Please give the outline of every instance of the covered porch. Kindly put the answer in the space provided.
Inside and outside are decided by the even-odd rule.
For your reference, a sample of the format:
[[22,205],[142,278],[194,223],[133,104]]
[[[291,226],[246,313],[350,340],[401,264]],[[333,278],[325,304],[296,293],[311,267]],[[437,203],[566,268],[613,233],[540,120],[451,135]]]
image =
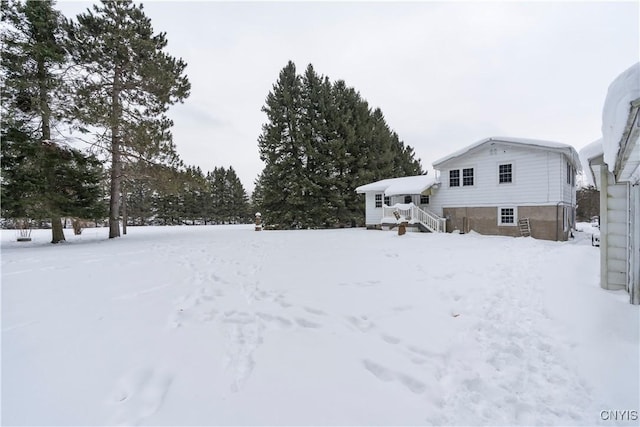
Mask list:
[[[410,227],[419,231],[442,232],[446,231],[446,219],[441,217],[429,210],[432,194],[439,184],[433,177],[425,175],[416,176],[388,179],[379,181],[361,186],[356,189],[358,193],[365,194],[366,224],[368,228],[389,229],[394,227],[400,222],[407,222]],[[400,221],[396,217],[395,212],[400,216]]]

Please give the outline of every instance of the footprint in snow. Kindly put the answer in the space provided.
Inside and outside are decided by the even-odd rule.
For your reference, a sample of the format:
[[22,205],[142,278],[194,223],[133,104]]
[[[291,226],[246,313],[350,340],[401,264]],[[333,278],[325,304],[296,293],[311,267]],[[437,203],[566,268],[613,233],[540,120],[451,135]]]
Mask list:
[[382,382],[389,382],[398,381],[410,391],[415,394],[420,394],[426,392],[426,384],[419,380],[411,376],[399,372],[395,372],[365,358],[362,362],[365,369],[371,373]]
[[306,328],[320,328],[322,325],[316,323],[305,319],[303,318],[295,318],[295,322],[300,326]]
[[374,323],[369,320],[367,316],[361,316],[357,317],[353,316],[346,316],[346,320],[353,326],[359,330],[364,333],[368,332],[375,327]]
[[111,400],[117,406],[114,417],[111,424],[118,425],[139,425],[147,418],[155,414],[162,406],[173,380],[173,376],[167,372],[156,370],[152,368],[144,368],[121,378]]
[[323,311],[318,309],[307,307],[303,307],[305,311],[306,311],[312,314],[319,315],[325,315],[327,314]]
[[384,342],[391,344],[397,344],[401,342],[401,339],[393,336],[387,335],[382,334],[381,337]]

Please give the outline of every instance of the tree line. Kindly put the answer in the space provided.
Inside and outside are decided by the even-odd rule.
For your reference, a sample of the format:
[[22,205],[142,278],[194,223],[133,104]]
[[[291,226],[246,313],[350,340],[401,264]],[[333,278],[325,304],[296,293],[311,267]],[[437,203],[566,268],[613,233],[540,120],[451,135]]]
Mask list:
[[[233,167],[217,167],[211,172],[204,174],[199,167],[188,167],[183,170],[173,170],[168,168],[164,171],[165,177],[162,181],[147,178],[150,174],[135,172],[140,178],[123,181],[123,187],[125,212],[124,223],[130,225],[180,225],[184,224],[195,225],[248,223],[252,221],[253,215],[251,211],[248,196]],[[133,171],[127,176],[134,176]]]
[[319,75],[310,63],[302,75],[297,74],[295,64],[291,61],[282,69],[261,110],[268,116],[258,140],[260,157],[266,164],[257,180],[253,197],[256,207],[262,214],[266,224],[279,228],[337,227],[361,224],[364,220],[364,199],[354,192],[357,186],[385,178],[423,174],[419,159],[415,158],[413,148],[404,144],[386,122],[382,111],[378,108],[372,109],[357,91],[342,80],[332,81],[326,76]]
[[[268,116],[258,140],[259,153],[266,166],[257,178],[251,210],[246,193],[233,168],[216,168],[208,173],[183,163],[178,156],[171,131],[173,123],[166,113],[171,105],[184,102],[192,90],[185,71],[187,63],[168,54],[166,33],[156,33],[142,6],[129,0],[100,2],[70,21],[54,8],[54,0],[2,0],[1,59],[2,218],[50,219],[53,243],[64,240],[62,218],[107,219],[110,238],[121,236],[121,219],[126,234],[126,224],[164,224],[242,222],[251,220],[253,211],[261,211],[266,224],[280,228],[335,227],[363,222],[365,205],[354,189],[362,184],[384,178],[420,174],[422,168],[411,147],[404,144],[386,122],[380,108],[371,109],[365,99],[342,80],[331,82],[327,76],[318,75],[310,64],[301,76],[291,61],[281,71],[261,110]],[[81,151],[76,141],[86,143]]]
[[[187,63],[166,53],[167,39],[165,33],[156,33],[141,4],[136,6],[131,0],[103,1],[68,21],[56,8],[52,0],[2,1],[1,61],[2,105],[1,131],[2,145],[2,218],[50,219],[53,244],[64,240],[62,217],[100,218],[108,216],[109,238],[120,236],[120,218],[127,215],[127,206],[140,223],[159,218],[166,223],[177,223],[186,218],[195,223],[196,217],[208,221],[224,221],[220,210],[199,211],[194,206],[207,198],[215,199],[206,184],[209,177],[221,175],[215,170],[204,178],[201,171],[184,165],[177,154],[170,129],[174,125],[166,113],[171,105],[184,101],[190,94],[190,84],[185,72]],[[80,135],[89,148],[81,151],[68,134]],[[222,174],[237,186],[231,167]],[[135,198],[146,193],[139,203]]]

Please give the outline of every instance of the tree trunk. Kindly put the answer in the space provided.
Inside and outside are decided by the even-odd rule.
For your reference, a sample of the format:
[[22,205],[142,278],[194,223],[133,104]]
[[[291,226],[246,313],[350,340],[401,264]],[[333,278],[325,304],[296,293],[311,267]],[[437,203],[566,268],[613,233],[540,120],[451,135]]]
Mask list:
[[53,215],[51,218],[52,230],[52,239],[51,243],[55,244],[60,242],[65,241],[64,231],[62,225],[61,217],[57,215]]
[[120,205],[122,170],[120,150],[120,137],[119,132],[120,110],[119,99],[120,85],[120,70],[117,66],[114,72],[114,77],[112,93],[112,109],[113,107],[111,122],[111,155],[112,159],[111,172],[110,194],[109,213],[109,238],[120,237],[119,215]]
[[120,237],[119,213],[120,207],[121,179],[121,164],[118,139],[115,135],[112,138],[112,156],[111,179],[110,192],[109,215],[109,238]]
[[127,209],[127,198],[125,185],[123,182],[122,188],[123,186],[122,199],[122,205],[123,227],[123,235],[127,235],[127,224],[128,220]]
[[[47,77],[44,60],[42,58],[38,58],[39,101],[40,107],[41,129],[42,133],[41,138],[41,142],[47,151],[49,146],[53,146],[51,139],[51,130],[50,125],[51,113],[48,100]],[[61,216],[58,214],[51,214],[52,234],[52,239],[51,243],[55,244],[65,240],[62,224]],[[53,169],[48,169],[47,174],[49,175],[48,179],[54,180]]]

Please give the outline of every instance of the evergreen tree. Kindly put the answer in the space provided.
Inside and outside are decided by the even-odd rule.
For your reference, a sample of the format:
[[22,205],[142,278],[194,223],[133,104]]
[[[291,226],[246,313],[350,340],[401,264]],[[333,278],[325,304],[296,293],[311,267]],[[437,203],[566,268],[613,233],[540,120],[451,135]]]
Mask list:
[[246,191],[243,186],[234,169],[230,166],[225,175],[226,187],[227,187],[226,192],[228,196],[228,203],[229,221],[233,223],[245,223],[251,220],[248,218],[250,218],[248,198]]
[[161,166],[156,165],[154,173],[153,187],[152,208],[154,216],[152,223],[162,225],[174,225],[179,224],[182,216],[183,204],[180,194],[183,189],[182,171],[175,167]]
[[278,80],[267,97],[265,105],[261,110],[267,114],[268,122],[263,125],[262,132],[258,139],[260,157],[265,163],[265,167],[262,173],[263,203],[264,216],[265,220],[272,224],[280,224],[283,228],[300,227],[304,216],[304,186],[303,149],[300,122],[302,113],[301,96],[301,82],[294,63],[290,61],[280,73]]
[[165,115],[169,106],[177,102],[181,102],[189,95],[190,85],[184,73],[186,65],[181,59],[177,60],[163,51],[168,42],[164,33],[154,34],[150,19],[144,14],[142,5],[136,6],[129,0],[103,1],[101,6],[95,5],[85,13],[77,16],[77,23],[70,24],[69,29],[73,58],[80,67],[75,89],[77,100],[76,116],[81,123],[104,130],[99,141],[110,157],[111,164],[109,216],[110,238],[120,236],[119,222],[120,200],[123,164],[129,158],[139,158],[152,162],[160,162],[175,159],[175,150],[169,130],[173,123]]
[[387,124],[380,109],[371,110],[359,93],[339,80],[332,85],[327,77],[319,76],[310,63],[302,77],[296,75],[295,65],[291,61],[280,73],[278,80],[268,95],[263,109],[268,119],[258,140],[261,158],[266,164],[256,183],[254,202],[263,215],[265,222],[283,227],[327,227],[351,224],[363,217],[364,202],[354,191],[358,185],[384,178],[422,174],[420,162],[414,158],[413,149],[405,145]]
[[329,126],[329,122],[331,103],[331,85],[328,79],[318,75],[310,63],[302,78],[302,97],[301,134],[304,172],[301,179],[304,186],[304,216],[303,226],[312,227],[328,226],[337,220],[335,213],[336,199],[340,197],[335,191],[335,173],[333,165],[336,159],[331,146],[333,135]]
[[55,131],[55,124],[61,120],[62,105],[66,103],[67,83],[63,77],[63,69],[67,64],[67,56],[64,48],[65,36],[63,29],[64,20],[60,13],[53,9],[54,1],[29,1],[25,3],[13,2],[3,2],[2,112],[2,195],[4,216],[20,216],[51,219],[53,244],[65,240],[61,220],[61,216],[96,217],[101,212],[100,182],[102,171],[100,163],[93,157],[87,157],[78,150],[67,147],[61,143],[61,138]]
[[155,193],[163,186],[159,183],[166,175],[161,167],[141,161],[127,163],[123,171],[123,196],[126,198],[123,204],[126,208],[129,224],[134,225],[147,225],[154,215],[153,202]]
[[578,189],[576,193],[576,200],[577,204],[576,211],[576,215],[579,220],[588,221],[594,216],[600,215],[600,193],[594,186],[590,185]]
[[226,172],[223,167],[215,167],[213,171],[211,172],[209,182],[209,189],[211,196],[212,206],[212,218],[215,223],[219,224],[224,222],[227,212],[226,203],[225,178]]

